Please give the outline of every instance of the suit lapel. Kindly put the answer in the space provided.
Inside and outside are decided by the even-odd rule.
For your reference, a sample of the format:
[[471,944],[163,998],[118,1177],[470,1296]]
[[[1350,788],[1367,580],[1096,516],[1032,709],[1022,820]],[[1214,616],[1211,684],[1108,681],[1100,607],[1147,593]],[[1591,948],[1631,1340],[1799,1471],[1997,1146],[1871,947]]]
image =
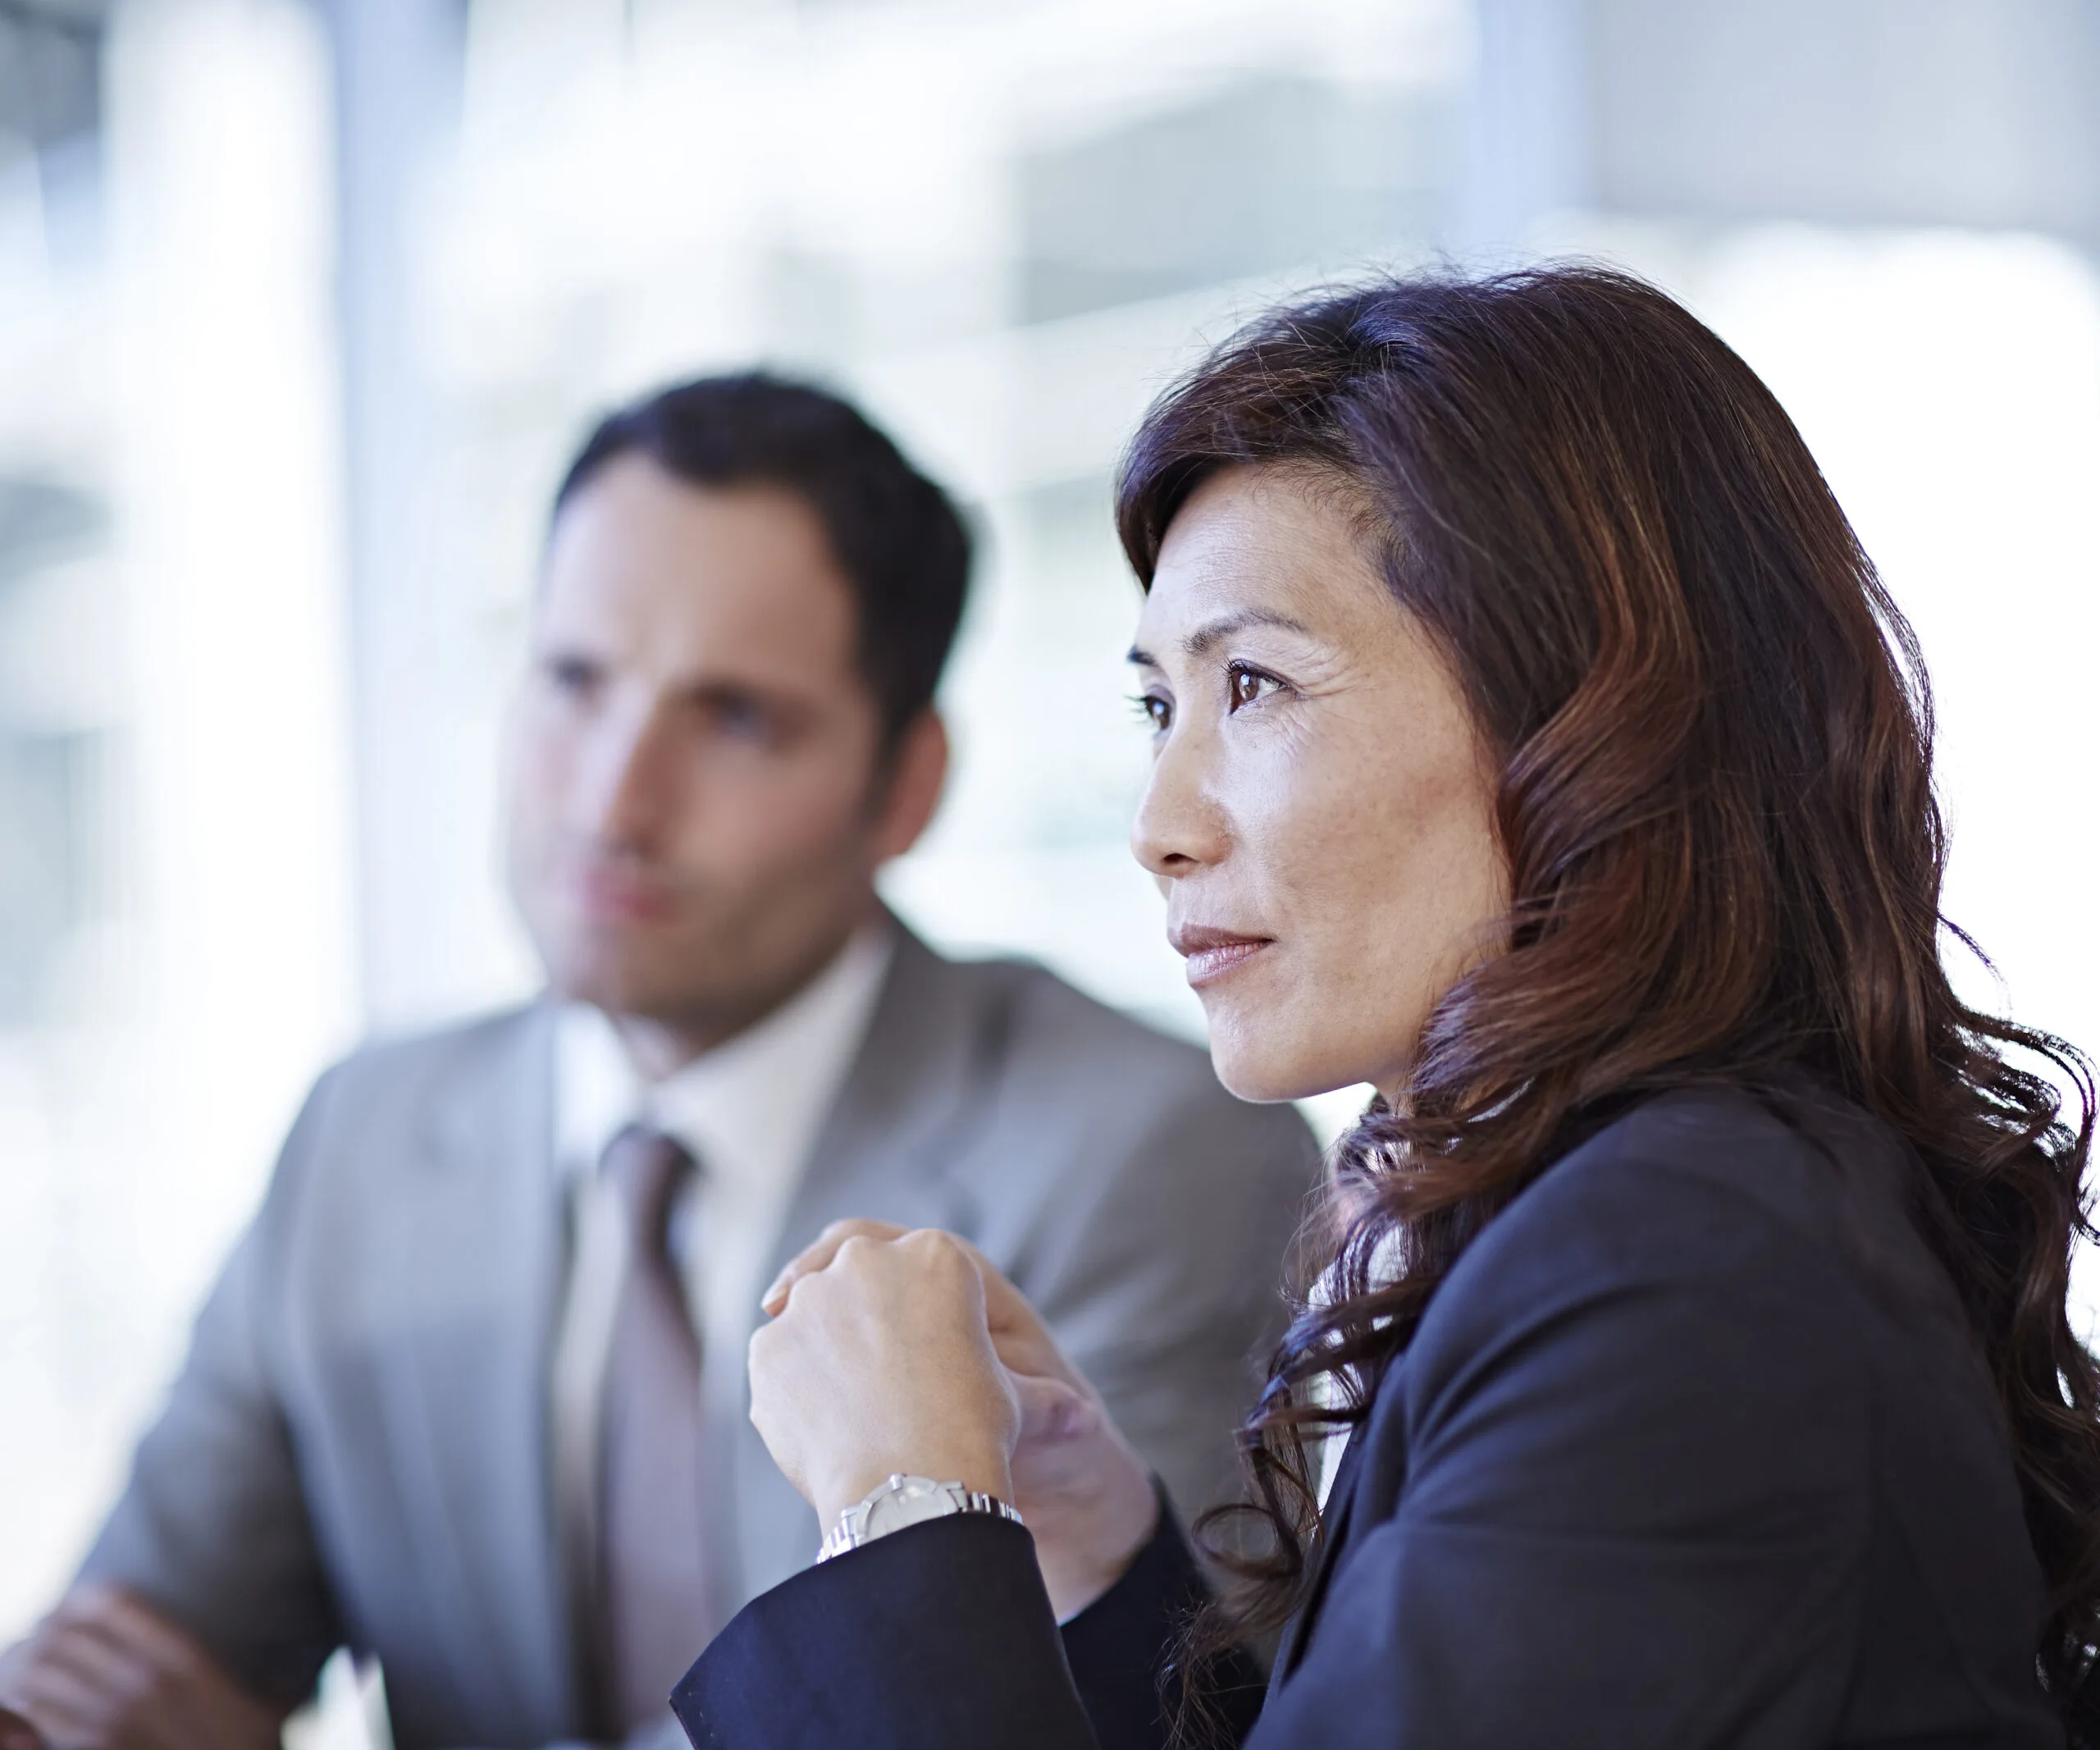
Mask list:
[[[812,1152],[768,1262],[767,1280],[832,1221],[856,1216],[969,1231],[974,1223],[966,1192],[947,1171],[973,1131],[1005,1042],[995,985],[949,966],[900,925],[895,955],[859,1053]],[[765,1589],[809,1564],[819,1535],[813,1517],[774,1468],[762,1442],[746,1422],[740,1431],[736,1462],[737,1538],[746,1595]]]
[[1005,1043],[997,1003],[900,925],[897,949],[860,1052],[819,1135],[775,1244],[772,1268],[782,1267],[824,1223],[847,1215],[869,1214],[917,1225],[952,1225],[963,1216],[961,1189],[946,1172],[964,1141]]
[[564,1729],[575,1716],[575,1658],[556,1547],[548,1464],[548,1355],[564,1258],[564,1213],[551,1161],[552,1011],[542,1004],[494,1032],[481,1059],[449,1081],[430,1113],[422,1158],[408,1164],[401,1203],[404,1294],[416,1307],[394,1402],[404,1506],[413,1520],[436,1629],[460,1690],[485,1720],[516,1720],[518,1729]]

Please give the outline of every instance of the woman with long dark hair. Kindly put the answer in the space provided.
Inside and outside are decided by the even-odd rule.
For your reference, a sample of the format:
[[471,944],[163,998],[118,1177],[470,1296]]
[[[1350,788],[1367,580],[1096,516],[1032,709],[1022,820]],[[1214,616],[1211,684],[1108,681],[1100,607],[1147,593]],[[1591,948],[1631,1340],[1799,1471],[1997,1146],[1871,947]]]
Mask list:
[[[1020,1300],[959,1240],[848,1223],[792,1270],[751,1351],[754,1419],[844,1552],[753,1604],[695,1665],[677,1700],[696,1744],[1078,1748],[1158,1743],[1171,1728],[1271,1747],[2036,1746],[2064,1743],[2100,1631],[2100,1378],[2065,1313],[2093,1121],[2091,1079],[2070,1047],[1964,1006],[1942,966],[1943,832],[1930,785],[1930,708],[1915,647],[1796,431],[1755,375],[1690,314],[1638,281],[1578,268],[1382,282],[1282,309],[1234,340],[1155,406],[1133,443],[1117,505],[1123,545],[1148,593],[1134,653],[1157,752],[1134,843],[1161,886],[1228,1086],[1266,1100],[1370,1081],[1381,1097],[1339,1148],[1322,1267],[1243,1433],[1260,1537],[1218,1539],[1233,1584],[1215,1602],[1139,1464]],[[1284,1629],[1265,1697],[1233,1644]],[[1321,1501],[1322,1436],[1348,1436]]]

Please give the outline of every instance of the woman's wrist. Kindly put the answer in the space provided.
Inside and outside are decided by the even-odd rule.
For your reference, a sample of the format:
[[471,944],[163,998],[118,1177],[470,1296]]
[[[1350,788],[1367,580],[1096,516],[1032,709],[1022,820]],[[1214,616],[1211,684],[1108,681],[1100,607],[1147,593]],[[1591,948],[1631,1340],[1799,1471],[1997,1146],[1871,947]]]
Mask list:
[[821,1532],[829,1533],[848,1509],[856,1506],[894,1474],[920,1475],[936,1481],[959,1483],[967,1488],[1012,1505],[1016,1498],[1007,1455],[998,1451],[928,1448],[893,1457],[887,1462],[862,1461],[835,1474],[810,1493]]

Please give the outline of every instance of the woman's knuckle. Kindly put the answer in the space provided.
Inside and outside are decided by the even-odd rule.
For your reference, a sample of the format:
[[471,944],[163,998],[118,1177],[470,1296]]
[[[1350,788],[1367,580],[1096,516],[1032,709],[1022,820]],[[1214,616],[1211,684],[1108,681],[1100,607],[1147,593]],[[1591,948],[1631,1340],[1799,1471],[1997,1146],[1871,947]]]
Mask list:
[[947,1278],[958,1278],[973,1268],[965,1250],[954,1236],[939,1229],[922,1230],[914,1236],[917,1259],[922,1268]]

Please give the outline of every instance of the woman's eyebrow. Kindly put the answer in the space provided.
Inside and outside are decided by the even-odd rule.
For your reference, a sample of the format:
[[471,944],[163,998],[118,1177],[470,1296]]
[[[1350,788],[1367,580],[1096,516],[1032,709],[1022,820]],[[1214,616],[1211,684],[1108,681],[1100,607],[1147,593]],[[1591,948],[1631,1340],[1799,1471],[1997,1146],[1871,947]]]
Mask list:
[[[1245,609],[1217,618],[1188,633],[1180,642],[1185,655],[1199,656],[1221,640],[1248,628],[1261,625],[1307,634],[1309,628],[1291,617],[1268,609]],[[1137,666],[1157,667],[1157,662],[1147,652],[1134,646],[1127,654],[1126,660]]]

